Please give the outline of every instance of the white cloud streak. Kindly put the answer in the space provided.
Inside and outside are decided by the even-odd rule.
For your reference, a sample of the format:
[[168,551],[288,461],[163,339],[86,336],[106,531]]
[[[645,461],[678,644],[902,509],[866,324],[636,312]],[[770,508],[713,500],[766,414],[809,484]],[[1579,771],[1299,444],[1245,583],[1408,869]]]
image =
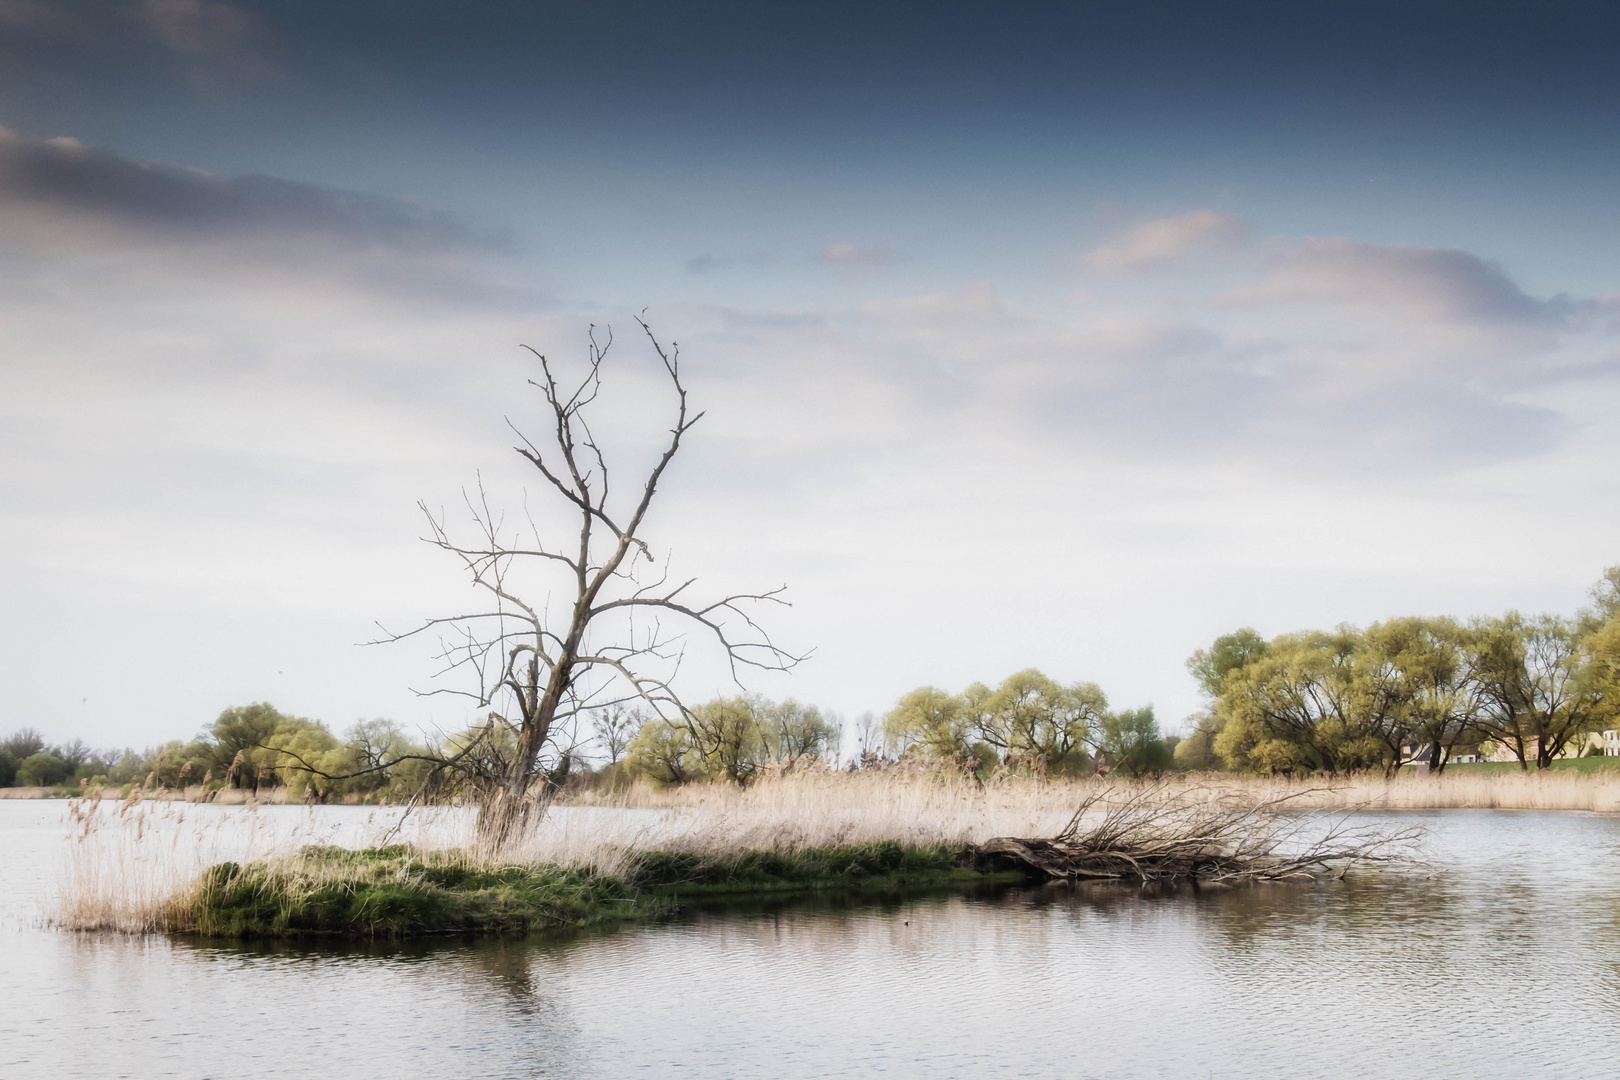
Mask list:
[[1207,210],[1197,210],[1173,216],[1145,221],[1120,233],[1101,246],[1081,255],[1081,263],[1095,274],[1106,277],[1121,277],[1169,265],[1184,258],[1195,250],[1230,247],[1246,239],[1249,231],[1247,223],[1241,217]]
[[1439,320],[1493,324],[1508,323],[1554,326],[1568,318],[1572,305],[1564,298],[1540,299],[1529,296],[1498,267],[1464,251],[1405,245],[1376,245],[1343,238],[1308,239],[1271,261],[1258,282],[1231,294],[1236,303],[1309,303],[1363,307],[1418,321]]
[[881,246],[859,246],[850,242],[839,242],[815,253],[813,258],[818,261],[851,267],[870,269],[889,266],[897,262],[898,254],[893,248]]

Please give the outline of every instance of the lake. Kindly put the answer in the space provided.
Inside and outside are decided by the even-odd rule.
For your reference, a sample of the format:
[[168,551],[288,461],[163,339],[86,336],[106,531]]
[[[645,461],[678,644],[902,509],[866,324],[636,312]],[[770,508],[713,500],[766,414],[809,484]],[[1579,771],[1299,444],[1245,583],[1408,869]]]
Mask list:
[[[1428,872],[1360,873],[1344,881],[1148,896],[1133,888],[1046,887],[928,896],[879,905],[818,902],[690,910],[666,921],[563,939],[330,948],[259,947],[57,931],[41,925],[69,830],[63,802],[0,802],[1,1075],[72,1077],[934,1077],[1193,1078],[1614,1076],[1620,1064],[1620,817],[1567,813],[1443,810],[1388,817],[1425,826]],[[356,808],[317,808],[336,831],[358,818]],[[265,808],[260,814],[307,815],[301,808]]]

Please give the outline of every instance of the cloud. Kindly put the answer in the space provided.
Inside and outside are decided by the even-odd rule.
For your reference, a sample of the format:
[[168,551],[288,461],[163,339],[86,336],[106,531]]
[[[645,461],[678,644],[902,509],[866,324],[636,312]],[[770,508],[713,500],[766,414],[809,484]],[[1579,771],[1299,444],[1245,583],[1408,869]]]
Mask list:
[[706,253],[688,259],[684,265],[687,272],[696,275],[731,269],[741,266],[757,269],[773,265],[776,261],[774,256],[767,252],[755,252],[739,257]]
[[892,248],[880,246],[870,246],[862,247],[846,241],[832,245],[814,254],[814,260],[855,267],[873,268],[891,265],[897,261],[898,253]]
[[863,305],[862,310],[868,317],[889,325],[902,325],[918,328],[944,326],[954,330],[967,326],[982,328],[1000,327],[1017,317],[992,284],[984,281],[966,283],[951,292],[926,294],[894,301],[874,301]]
[[285,295],[288,304],[332,305],[362,299],[449,309],[550,309],[549,294],[514,275],[516,246],[503,236],[476,230],[453,216],[400,197],[341,190],[265,176],[225,177],[170,164],[137,162],[71,138],[38,139],[0,128],[0,253],[9,273],[4,288],[15,298],[27,292],[56,295],[65,272],[92,288],[155,301],[178,290],[241,288]]
[[[1545,300],[1529,295],[1498,269],[1470,253],[1306,242],[1267,266],[1244,292],[1281,303],[1309,297],[1343,302],[1299,304],[1291,311],[1230,303],[1230,293],[1111,301],[1051,312],[1011,299],[988,282],[824,312],[822,320],[803,330],[784,322],[767,345],[776,386],[798,379],[788,397],[810,402],[823,382],[868,405],[868,412],[840,412],[858,431],[882,427],[903,443],[924,433],[955,443],[981,433],[1059,453],[1098,452],[1112,459],[1245,462],[1284,472],[1329,469],[1336,475],[1367,474],[1394,467],[1452,469],[1545,455],[1572,437],[1571,404],[1616,373],[1616,362],[1598,319],[1565,318],[1563,312],[1600,308],[1601,301]],[[1368,318],[1364,302],[1403,304],[1401,319]]]
[[1116,236],[1108,243],[1081,256],[1081,262],[1095,273],[1111,277],[1122,276],[1169,264],[1182,258],[1195,249],[1229,246],[1240,242],[1248,236],[1248,224],[1237,216],[1206,210],[1200,210],[1141,223]]
[[718,269],[727,268],[734,264],[732,260],[710,254],[703,254],[687,260],[684,268],[690,273],[699,275],[708,273]]
[[263,176],[225,178],[194,169],[134,161],[66,137],[38,139],[0,128],[0,212],[13,228],[26,228],[31,219],[46,219],[52,227],[63,223],[179,240],[250,234],[317,235],[353,242],[420,249],[467,247],[475,242],[469,230],[454,219],[401,198],[338,190]]
[[1465,251],[1404,245],[1378,245],[1341,238],[1308,239],[1272,261],[1256,284],[1230,294],[1229,299],[1238,304],[1304,303],[1372,308],[1420,321],[1435,320],[1556,325],[1566,320],[1574,307],[1564,298],[1540,299],[1528,295],[1497,266]]
[[239,8],[206,0],[143,0],[134,10],[135,17],[163,45],[176,51],[196,56],[214,56],[238,54],[252,46],[259,30],[255,17]]
[[0,0],[0,51],[14,75],[29,72],[35,82],[58,79],[65,67],[77,69],[89,58],[118,58],[152,70],[169,72],[201,93],[214,94],[247,82],[282,79],[286,75],[275,51],[273,27],[264,16],[234,5],[205,0],[67,0],[44,4],[35,0]]

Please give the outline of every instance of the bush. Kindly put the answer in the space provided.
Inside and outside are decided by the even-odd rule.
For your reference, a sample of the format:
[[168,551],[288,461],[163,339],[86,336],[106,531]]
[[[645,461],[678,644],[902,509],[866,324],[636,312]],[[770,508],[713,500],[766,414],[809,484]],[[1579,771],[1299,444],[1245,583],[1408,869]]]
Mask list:
[[53,787],[67,780],[74,772],[73,766],[55,755],[41,750],[22,761],[17,768],[15,778],[15,786],[28,787],[40,786]]
[[1159,774],[1171,765],[1171,751],[1162,738],[1151,705],[1141,709],[1127,710],[1107,717],[1104,724],[1104,741],[1105,749],[1114,769],[1134,778],[1149,774]]
[[646,723],[629,745],[627,756],[628,769],[635,775],[643,776],[660,785],[678,785],[697,779],[703,774],[702,757],[686,728],[661,718],[654,718]]
[[0,787],[10,787],[14,785],[18,762],[8,750],[0,749]]

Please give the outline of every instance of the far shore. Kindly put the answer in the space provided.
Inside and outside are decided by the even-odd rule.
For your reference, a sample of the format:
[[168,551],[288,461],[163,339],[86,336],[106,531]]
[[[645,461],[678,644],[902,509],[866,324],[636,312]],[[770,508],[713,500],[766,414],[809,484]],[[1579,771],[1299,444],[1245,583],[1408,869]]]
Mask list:
[[[879,771],[892,779],[928,783],[930,777],[968,797],[977,791],[996,801],[997,792],[1056,811],[1081,800],[1100,783],[1243,791],[1269,798],[1286,797],[1299,808],[1391,810],[1474,809],[1551,810],[1620,813],[1620,758],[1584,759],[1542,772],[1526,772],[1500,765],[1453,766],[1437,777],[1404,772],[1390,779],[1378,773],[1299,777],[1265,777],[1216,772],[1170,773],[1160,779],[1126,780],[1121,778],[1075,777],[1044,779],[1019,776],[997,777],[979,785],[964,777],[899,766]],[[706,806],[732,801],[741,793],[726,785],[699,783],[665,788],[637,780],[627,786],[587,788],[566,792],[555,805],[665,809]],[[206,790],[198,784],[183,789],[142,790],[141,801],[259,805],[305,805],[305,799],[290,797],[286,787]],[[766,782],[766,786],[817,777],[818,798],[830,804],[841,803],[839,779],[853,775],[830,769],[809,769]],[[0,788],[0,799],[61,799],[76,797],[79,792],[47,787]],[[98,789],[101,799],[122,800],[133,794],[127,786]],[[351,796],[334,800],[329,805],[400,805]]]

